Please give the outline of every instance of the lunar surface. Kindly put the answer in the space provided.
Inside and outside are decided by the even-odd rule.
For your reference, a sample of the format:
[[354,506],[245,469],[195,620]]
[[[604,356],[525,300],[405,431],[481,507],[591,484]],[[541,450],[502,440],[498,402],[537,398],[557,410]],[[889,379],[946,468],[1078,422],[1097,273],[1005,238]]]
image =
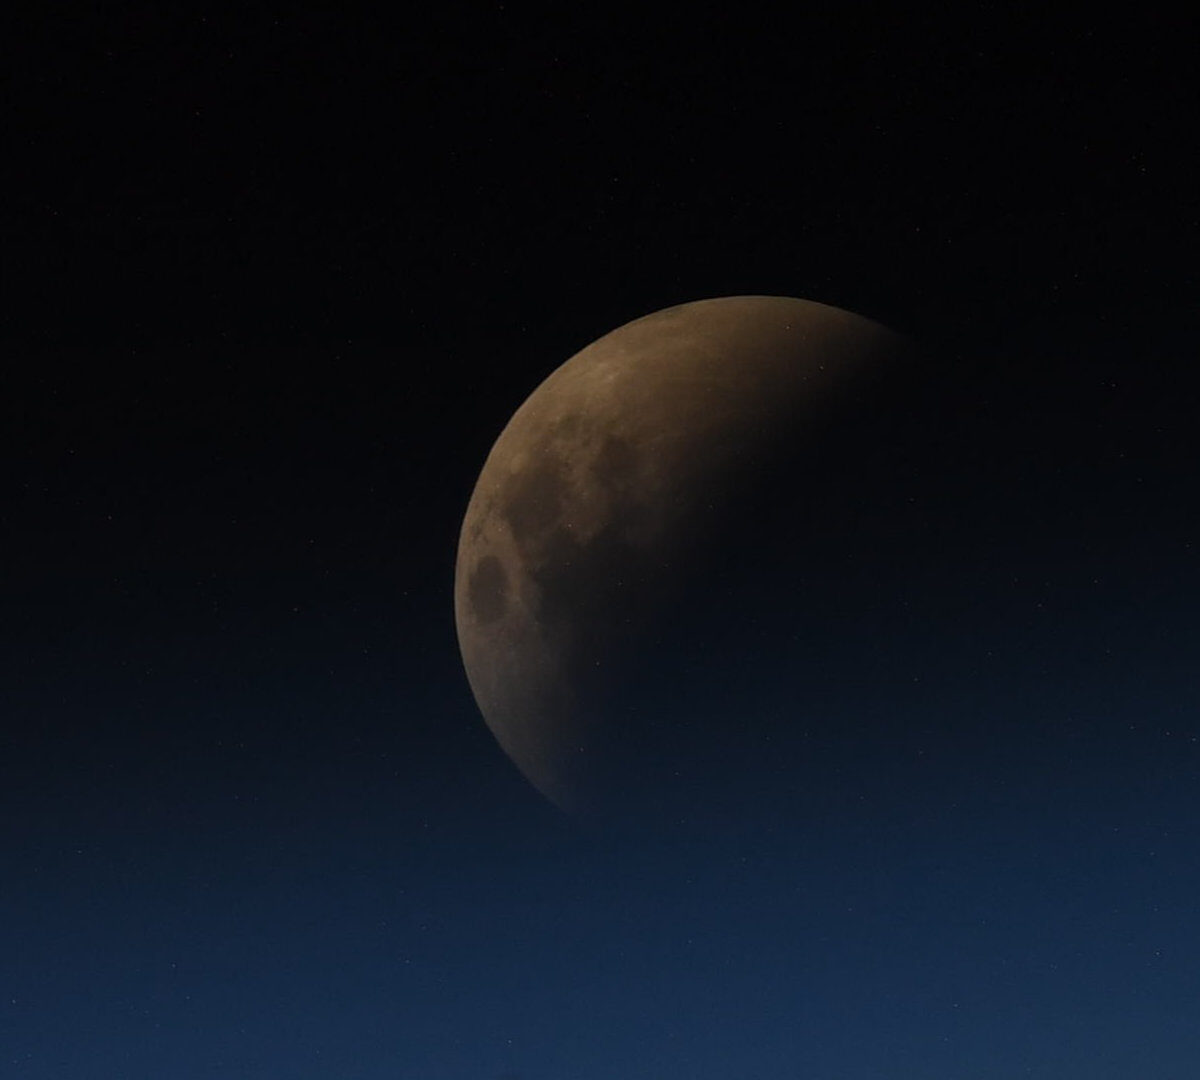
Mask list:
[[[894,377],[912,355],[906,340],[872,321],[832,307],[788,297],[738,296],[682,304],[630,322],[587,346],[550,375],[512,416],[487,457],[465,514],[456,560],[455,619],[466,673],[481,714],[506,754],[545,796],[566,809],[586,809],[617,798],[632,777],[665,783],[673,772],[671,754],[688,743],[687,721],[636,691],[671,666],[665,658],[686,632],[696,599],[737,592],[737,575],[723,571],[731,535],[739,538],[742,565],[754,563],[755,529],[771,530],[769,518],[747,517],[746,493],[767,491],[767,501],[804,501],[802,480],[779,487],[780,460],[819,469],[824,438],[866,392]],[[705,677],[720,681],[719,658],[703,664]]]

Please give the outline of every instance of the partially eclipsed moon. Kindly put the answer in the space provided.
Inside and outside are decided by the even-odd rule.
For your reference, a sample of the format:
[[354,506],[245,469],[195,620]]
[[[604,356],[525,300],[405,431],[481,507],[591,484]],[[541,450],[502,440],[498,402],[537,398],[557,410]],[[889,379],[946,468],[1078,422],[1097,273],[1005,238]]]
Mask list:
[[676,590],[690,588],[685,570],[721,518],[721,510],[783,444],[794,445],[825,422],[834,405],[908,350],[904,340],[876,323],[836,308],[792,298],[748,296],[690,302],[637,319],[600,338],[554,371],[514,414],[487,457],[465,515],[457,554],[455,600],[458,637],[470,685],[481,712],[505,752],[540,791],[564,808],[588,802],[609,779],[616,718],[604,713],[605,688],[632,651],[651,647],[647,632]]

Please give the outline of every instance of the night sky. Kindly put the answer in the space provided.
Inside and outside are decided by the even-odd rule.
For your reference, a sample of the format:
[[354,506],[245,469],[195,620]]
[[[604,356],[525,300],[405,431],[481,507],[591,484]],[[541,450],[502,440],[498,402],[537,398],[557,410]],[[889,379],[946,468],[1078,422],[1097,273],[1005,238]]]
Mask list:
[[[1192,1079],[1200,1061],[1200,689],[1196,673],[1200,540],[1194,116],[1190,28],[1135,10],[1108,24],[976,9],[951,24],[828,7],[780,22],[749,10],[532,14],[515,3],[412,15],[187,13],[171,5],[77,6],[15,20],[3,248],[0,499],[0,1075],[21,1079],[246,1077],[447,1080],[1057,1080]],[[805,605],[774,596],[750,638],[723,640],[713,662],[812,735],[791,799],[680,819],[647,814],[607,828],[566,816],[541,797],[502,754],[474,705],[458,653],[451,602],[458,527],[486,453],[518,404],[569,355],[625,321],[689,299],[748,293],[796,296],[846,308],[911,335],[935,359],[922,410],[932,521],[897,535],[895,575],[810,604],[831,622],[808,669],[778,678],[770,645]],[[725,704],[681,693],[699,728],[726,723]],[[862,463],[888,461],[867,430]]]

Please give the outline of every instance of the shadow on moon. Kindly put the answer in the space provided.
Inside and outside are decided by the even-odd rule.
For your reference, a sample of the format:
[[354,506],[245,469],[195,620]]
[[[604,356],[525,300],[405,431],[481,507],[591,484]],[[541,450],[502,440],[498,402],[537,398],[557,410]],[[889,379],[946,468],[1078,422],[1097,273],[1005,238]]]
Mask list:
[[[1058,646],[1049,625],[1022,626],[1025,611],[1012,582],[1050,554],[1045,492],[1032,500],[1014,460],[1031,461],[1037,449],[1020,445],[1020,422],[998,423],[984,388],[877,325],[836,309],[784,298],[740,297],[683,305],[621,327],[568,361],[529,398],[497,442],[479,479],[460,538],[456,604],[460,643],[475,698],[502,747],[540,791],[564,808],[607,817],[700,817],[767,808],[812,814],[834,805],[962,801],[989,784],[1002,788],[1006,766],[1039,736],[1037,721],[1008,702],[1013,678]],[[1058,496],[1065,513],[1076,499],[1065,486]]]

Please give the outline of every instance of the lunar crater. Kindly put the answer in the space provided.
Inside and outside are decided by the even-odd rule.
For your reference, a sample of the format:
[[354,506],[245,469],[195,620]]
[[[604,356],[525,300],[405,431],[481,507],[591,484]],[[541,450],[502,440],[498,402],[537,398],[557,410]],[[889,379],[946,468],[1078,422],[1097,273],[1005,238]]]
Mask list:
[[469,589],[471,610],[480,624],[487,625],[497,622],[504,617],[508,606],[508,576],[499,558],[494,555],[485,555],[479,560],[471,574]]

